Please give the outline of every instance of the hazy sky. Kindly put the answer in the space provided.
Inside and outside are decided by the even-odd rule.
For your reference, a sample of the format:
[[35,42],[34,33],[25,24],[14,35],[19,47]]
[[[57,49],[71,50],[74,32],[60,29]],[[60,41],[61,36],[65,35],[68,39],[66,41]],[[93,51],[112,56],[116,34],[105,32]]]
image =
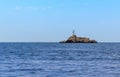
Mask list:
[[80,36],[84,36],[88,37],[92,39],[96,39],[98,41],[102,41],[115,42],[119,41],[120,43],[120,0],[0,0],[0,42],[30,42],[54,42],[64,40],[72,34],[72,30],[75,29],[77,35]]

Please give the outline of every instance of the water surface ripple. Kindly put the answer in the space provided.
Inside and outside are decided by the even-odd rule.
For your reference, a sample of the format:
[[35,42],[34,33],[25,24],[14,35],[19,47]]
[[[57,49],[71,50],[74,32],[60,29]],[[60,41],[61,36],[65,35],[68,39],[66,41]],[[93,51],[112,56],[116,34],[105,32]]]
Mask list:
[[50,43],[0,43],[0,77],[120,77],[120,43],[107,43],[89,44],[68,44]]

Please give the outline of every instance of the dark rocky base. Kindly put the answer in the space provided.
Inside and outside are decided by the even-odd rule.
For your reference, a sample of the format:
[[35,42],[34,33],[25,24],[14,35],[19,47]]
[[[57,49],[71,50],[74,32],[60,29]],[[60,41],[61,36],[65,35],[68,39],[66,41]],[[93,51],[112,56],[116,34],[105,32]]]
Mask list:
[[58,43],[99,43],[95,41],[96,42],[78,42],[66,41],[61,41]]

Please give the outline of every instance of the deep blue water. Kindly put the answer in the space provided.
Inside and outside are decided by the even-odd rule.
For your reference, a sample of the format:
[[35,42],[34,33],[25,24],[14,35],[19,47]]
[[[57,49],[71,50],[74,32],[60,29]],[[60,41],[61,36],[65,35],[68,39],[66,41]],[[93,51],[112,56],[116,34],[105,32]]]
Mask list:
[[50,43],[0,43],[0,77],[120,77],[120,43],[107,43],[89,44],[68,44]]

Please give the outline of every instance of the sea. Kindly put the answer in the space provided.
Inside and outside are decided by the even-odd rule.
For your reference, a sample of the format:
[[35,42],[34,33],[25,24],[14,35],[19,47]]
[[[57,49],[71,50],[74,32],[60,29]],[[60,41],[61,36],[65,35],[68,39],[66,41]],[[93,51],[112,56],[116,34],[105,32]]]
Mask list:
[[35,43],[37,42],[31,43],[17,43],[13,42],[15,43],[0,43],[0,77],[120,77],[120,43],[77,43]]

